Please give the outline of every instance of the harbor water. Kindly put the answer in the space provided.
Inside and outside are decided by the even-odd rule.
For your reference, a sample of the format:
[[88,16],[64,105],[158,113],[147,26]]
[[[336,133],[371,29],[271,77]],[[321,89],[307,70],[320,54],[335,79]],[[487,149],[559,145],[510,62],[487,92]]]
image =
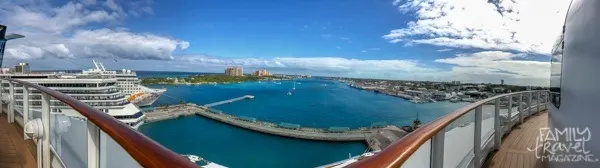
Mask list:
[[[303,79],[294,81],[269,81],[211,85],[149,85],[154,88],[166,88],[167,92],[155,102],[154,106],[180,103],[181,101],[202,105],[246,95],[254,95],[255,99],[238,101],[213,107],[226,113],[234,115],[252,117],[259,120],[277,123],[286,122],[308,127],[328,128],[332,126],[356,128],[369,126],[375,122],[383,122],[400,126],[409,125],[418,116],[421,121],[425,123],[461,107],[467,103],[458,103],[442,102],[423,104],[415,104],[403,99],[378,93],[356,89],[339,82],[333,81],[310,79]],[[192,116],[145,124],[139,130],[149,137],[180,154],[188,154],[197,155],[214,162],[230,167],[313,167],[348,158],[349,154],[353,156],[363,153],[367,148],[364,142],[328,142],[294,139],[269,135],[232,126],[198,116]]]

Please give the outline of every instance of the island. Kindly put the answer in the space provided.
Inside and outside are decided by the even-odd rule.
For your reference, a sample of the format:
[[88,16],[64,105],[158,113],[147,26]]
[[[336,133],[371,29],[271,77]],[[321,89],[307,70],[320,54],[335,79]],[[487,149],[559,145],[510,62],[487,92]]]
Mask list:
[[204,75],[190,75],[186,77],[159,77],[141,78],[141,84],[189,84],[213,84],[232,83],[252,81],[267,80],[281,80],[288,79],[284,77],[270,76],[234,76],[219,74],[208,74]]

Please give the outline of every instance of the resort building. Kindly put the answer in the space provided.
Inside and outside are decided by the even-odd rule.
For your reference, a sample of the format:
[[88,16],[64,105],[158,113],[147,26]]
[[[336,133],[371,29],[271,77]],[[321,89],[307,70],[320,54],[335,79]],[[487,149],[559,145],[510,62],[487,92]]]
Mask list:
[[243,76],[243,69],[241,67],[237,67],[237,66],[235,67],[229,67],[225,69],[225,75],[232,76]]
[[29,73],[30,71],[30,69],[28,63],[19,63],[19,65],[15,66],[15,72],[18,73]]
[[272,76],[272,74],[268,71],[265,69],[261,69],[263,70],[258,70],[254,72],[253,73],[254,76]]

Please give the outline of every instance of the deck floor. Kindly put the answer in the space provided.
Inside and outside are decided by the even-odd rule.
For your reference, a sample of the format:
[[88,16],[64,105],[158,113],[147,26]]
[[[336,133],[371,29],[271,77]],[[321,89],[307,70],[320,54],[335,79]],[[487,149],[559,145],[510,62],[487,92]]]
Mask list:
[[542,161],[536,158],[534,152],[528,151],[527,147],[534,149],[537,136],[538,138],[540,128],[547,127],[548,117],[547,111],[541,113],[535,114],[528,118],[523,124],[515,126],[510,134],[503,139],[499,150],[491,156],[491,160],[488,160],[486,167],[499,168],[540,168],[544,167]]
[[5,113],[0,116],[0,168],[35,168],[37,165],[34,154],[32,154],[31,149],[31,140],[24,140],[22,131],[18,131],[15,124],[9,124]]

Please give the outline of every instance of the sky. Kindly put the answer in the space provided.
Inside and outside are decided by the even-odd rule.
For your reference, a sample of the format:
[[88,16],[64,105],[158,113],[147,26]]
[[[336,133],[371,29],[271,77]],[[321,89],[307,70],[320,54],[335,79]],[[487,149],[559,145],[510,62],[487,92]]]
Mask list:
[[6,46],[3,67],[11,67],[20,62],[28,62],[34,70],[58,70],[87,69],[92,67],[92,59],[103,62],[110,69],[126,69],[160,71],[210,72],[223,72],[226,66],[242,66],[247,73],[259,69],[266,69],[274,73],[385,79],[443,81],[459,80],[464,82],[487,83],[498,83],[503,79],[506,84],[548,86],[550,73],[550,51],[561,31],[569,1],[565,0],[279,0],[256,0],[252,1],[232,0],[183,0],[174,2],[163,0],[88,0],[72,1],[24,0],[7,0],[0,2],[0,24],[6,25],[8,33],[23,34],[25,38],[9,41]]

